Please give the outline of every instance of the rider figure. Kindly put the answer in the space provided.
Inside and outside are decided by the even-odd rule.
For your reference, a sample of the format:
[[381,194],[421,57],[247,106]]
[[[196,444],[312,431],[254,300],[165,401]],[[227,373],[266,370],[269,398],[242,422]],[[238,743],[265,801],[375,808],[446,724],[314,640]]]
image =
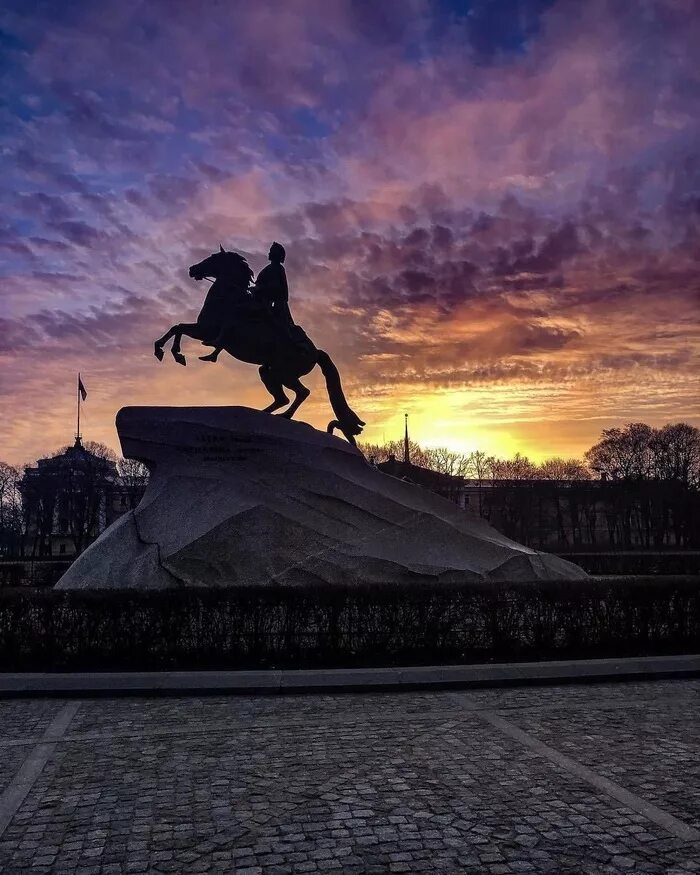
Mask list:
[[[286,255],[284,247],[277,242],[273,242],[268,253],[269,264],[260,271],[252,290],[254,298],[263,304],[282,338],[292,339],[292,330],[296,327],[291,315],[288,304],[288,287],[285,269],[283,265]],[[222,328],[214,343],[215,349],[211,354],[199,357],[201,360],[215,362],[223,348],[227,328]]]
[[284,247],[276,242],[272,242],[268,256],[270,262],[259,274],[256,280],[254,290],[254,296],[266,306],[276,325],[285,336],[289,337],[292,329],[295,325],[288,306],[288,287],[285,269],[283,265],[286,255]]

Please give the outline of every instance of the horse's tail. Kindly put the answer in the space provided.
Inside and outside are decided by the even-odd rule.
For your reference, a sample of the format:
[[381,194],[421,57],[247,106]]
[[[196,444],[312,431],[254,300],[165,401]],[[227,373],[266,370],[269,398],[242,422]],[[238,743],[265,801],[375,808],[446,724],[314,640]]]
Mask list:
[[336,420],[331,421],[326,429],[331,435],[336,427],[342,432],[351,444],[355,446],[355,436],[361,433],[365,424],[352,410],[349,406],[343,391],[339,373],[330,356],[324,350],[317,350],[317,361],[325,378],[330,401]]

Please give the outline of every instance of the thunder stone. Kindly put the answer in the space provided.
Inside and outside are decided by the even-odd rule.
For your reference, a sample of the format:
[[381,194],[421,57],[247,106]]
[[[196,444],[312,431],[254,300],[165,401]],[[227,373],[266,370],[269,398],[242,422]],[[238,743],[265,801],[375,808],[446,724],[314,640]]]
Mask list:
[[301,585],[319,581],[334,583],[370,582],[393,584],[417,579],[468,580],[574,579],[587,577],[580,568],[559,558],[516,544],[473,514],[422,488],[375,470],[354,446],[305,424],[242,407],[131,407],[119,411],[117,426],[124,456],[146,462],[152,475],[141,503],[111,526],[76,560],[56,586],[66,589],[131,587],[149,589],[188,586],[220,587],[273,582]]

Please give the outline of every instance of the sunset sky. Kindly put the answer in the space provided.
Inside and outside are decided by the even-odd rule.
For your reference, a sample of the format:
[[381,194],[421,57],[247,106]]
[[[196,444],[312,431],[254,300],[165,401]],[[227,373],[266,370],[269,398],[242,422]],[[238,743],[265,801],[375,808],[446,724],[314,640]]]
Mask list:
[[[194,320],[207,289],[187,277],[188,266],[223,245],[243,253],[257,273],[273,239],[286,245],[292,315],[338,363],[351,404],[368,424],[364,438],[376,442],[401,436],[404,410],[410,413],[412,437],[422,443],[508,455],[580,455],[604,428],[631,421],[700,421],[700,0],[209,0],[3,0],[0,10],[0,275],[0,460],[22,464],[73,439],[76,371],[81,370],[89,394],[84,408],[83,437],[118,447],[113,418],[121,406],[135,404],[268,404],[255,368],[223,356],[217,365],[200,363],[200,344],[185,340],[188,368],[152,357],[152,341],[174,322]],[[313,392],[299,417],[323,428],[332,415],[317,371],[305,380]]]

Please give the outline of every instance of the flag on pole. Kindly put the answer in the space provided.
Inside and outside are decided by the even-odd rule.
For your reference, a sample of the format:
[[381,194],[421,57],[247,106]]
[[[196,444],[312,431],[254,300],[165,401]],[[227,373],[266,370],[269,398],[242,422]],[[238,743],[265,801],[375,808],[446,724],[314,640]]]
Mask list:
[[83,401],[86,400],[87,392],[79,373],[78,378],[78,390]]

